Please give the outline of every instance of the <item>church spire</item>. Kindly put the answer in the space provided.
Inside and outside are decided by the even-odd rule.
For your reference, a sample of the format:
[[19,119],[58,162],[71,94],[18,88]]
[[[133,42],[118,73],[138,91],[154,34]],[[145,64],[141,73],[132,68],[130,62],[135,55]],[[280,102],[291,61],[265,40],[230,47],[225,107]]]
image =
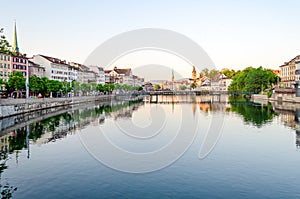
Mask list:
[[17,31],[16,26],[16,22],[15,20],[14,29],[14,39],[13,48],[13,52],[17,53],[18,55],[20,53],[19,50],[17,38]]
[[172,68],[172,77],[171,78],[173,84],[174,82],[174,70]]
[[197,74],[195,67],[194,65],[193,67],[192,74],[192,78],[194,81],[195,83],[196,81],[197,76],[196,78]]

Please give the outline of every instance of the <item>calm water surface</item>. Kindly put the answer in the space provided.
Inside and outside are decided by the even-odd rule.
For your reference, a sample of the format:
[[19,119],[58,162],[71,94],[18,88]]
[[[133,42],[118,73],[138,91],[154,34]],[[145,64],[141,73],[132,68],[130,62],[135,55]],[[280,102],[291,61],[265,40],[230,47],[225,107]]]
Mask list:
[[[58,115],[26,125],[22,125],[1,137],[2,156],[1,175],[1,189],[12,193],[13,198],[185,198],[300,198],[300,151],[298,147],[298,131],[299,127],[297,109],[291,105],[264,105],[246,102],[208,99],[201,97],[192,98],[180,97],[172,98],[166,97],[159,100],[164,103],[153,104],[147,103],[119,103],[112,105],[92,105],[88,108],[72,109]],[[139,153],[151,152],[167,145],[169,141],[176,137],[179,130],[188,133],[196,129],[196,137],[190,146],[179,159],[169,166],[153,172],[136,174],[123,172],[113,169],[97,160],[90,148],[82,143],[86,136],[92,136],[103,133],[116,145],[124,150]],[[209,155],[202,159],[199,158],[199,152],[215,115],[222,116],[223,120],[222,129],[217,143]],[[141,132],[141,136],[147,133],[151,133],[149,126],[159,134],[146,139],[137,139],[121,131],[127,126],[133,126],[143,129],[149,129]],[[189,124],[182,129],[181,125],[187,120]],[[153,123],[159,121],[155,126],[151,127]],[[162,128],[156,129],[159,124]],[[14,187],[18,189],[13,192]]]

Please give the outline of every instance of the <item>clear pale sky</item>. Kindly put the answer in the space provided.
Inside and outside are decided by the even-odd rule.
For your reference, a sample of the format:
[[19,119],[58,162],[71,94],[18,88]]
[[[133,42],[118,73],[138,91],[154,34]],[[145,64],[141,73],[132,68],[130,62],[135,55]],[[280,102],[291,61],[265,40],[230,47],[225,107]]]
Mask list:
[[36,54],[43,54],[81,63],[83,63],[89,54],[99,45],[111,37],[126,31],[142,28],[158,28],[169,29],[183,34],[198,43],[208,54],[219,69],[224,67],[239,69],[249,66],[261,66],[269,68],[276,68],[284,62],[288,61],[300,53],[300,28],[299,24],[300,14],[300,0],[252,0],[247,1],[239,0],[215,1],[187,0],[183,1],[171,0],[135,0],[118,0],[104,1],[81,0],[67,1],[62,0],[40,1],[35,0],[17,1],[3,1],[1,10],[0,27],[4,28],[8,39],[12,44],[13,24],[16,18],[18,31],[18,38],[20,50],[30,56]]

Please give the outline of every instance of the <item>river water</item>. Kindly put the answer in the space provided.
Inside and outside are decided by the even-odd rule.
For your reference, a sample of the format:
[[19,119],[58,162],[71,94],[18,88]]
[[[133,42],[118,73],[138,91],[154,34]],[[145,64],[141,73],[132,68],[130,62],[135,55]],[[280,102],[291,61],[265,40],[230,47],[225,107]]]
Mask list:
[[20,124],[1,137],[1,191],[8,196],[11,192],[13,198],[300,198],[300,176],[299,121],[299,109],[293,105],[285,104],[274,105],[265,103],[261,104],[233,98],[217,98],[209,96],[179,96],[175,97],[165,96],[159,98],[158,103],[152,103],[146,98],[144,102],[112,102],[108,104],[95,104],[85,107],[68,109],[56,115],[30,123]]

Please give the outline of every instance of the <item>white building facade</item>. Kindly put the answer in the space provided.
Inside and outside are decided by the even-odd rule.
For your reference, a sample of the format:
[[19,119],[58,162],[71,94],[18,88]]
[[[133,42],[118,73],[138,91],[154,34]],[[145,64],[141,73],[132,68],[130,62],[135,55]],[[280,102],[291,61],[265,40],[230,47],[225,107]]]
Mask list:
[[52,80],[57,80],[61,82],[65,81],[70,82],[77,79],[77,69],[73,66],[68,65],[65,60],[61,60],[57,58],[50,57],[42,55],[34,55],[32,59],[33,62],[40,65],[41,67],[45,68],[45,77],[46,77]]

